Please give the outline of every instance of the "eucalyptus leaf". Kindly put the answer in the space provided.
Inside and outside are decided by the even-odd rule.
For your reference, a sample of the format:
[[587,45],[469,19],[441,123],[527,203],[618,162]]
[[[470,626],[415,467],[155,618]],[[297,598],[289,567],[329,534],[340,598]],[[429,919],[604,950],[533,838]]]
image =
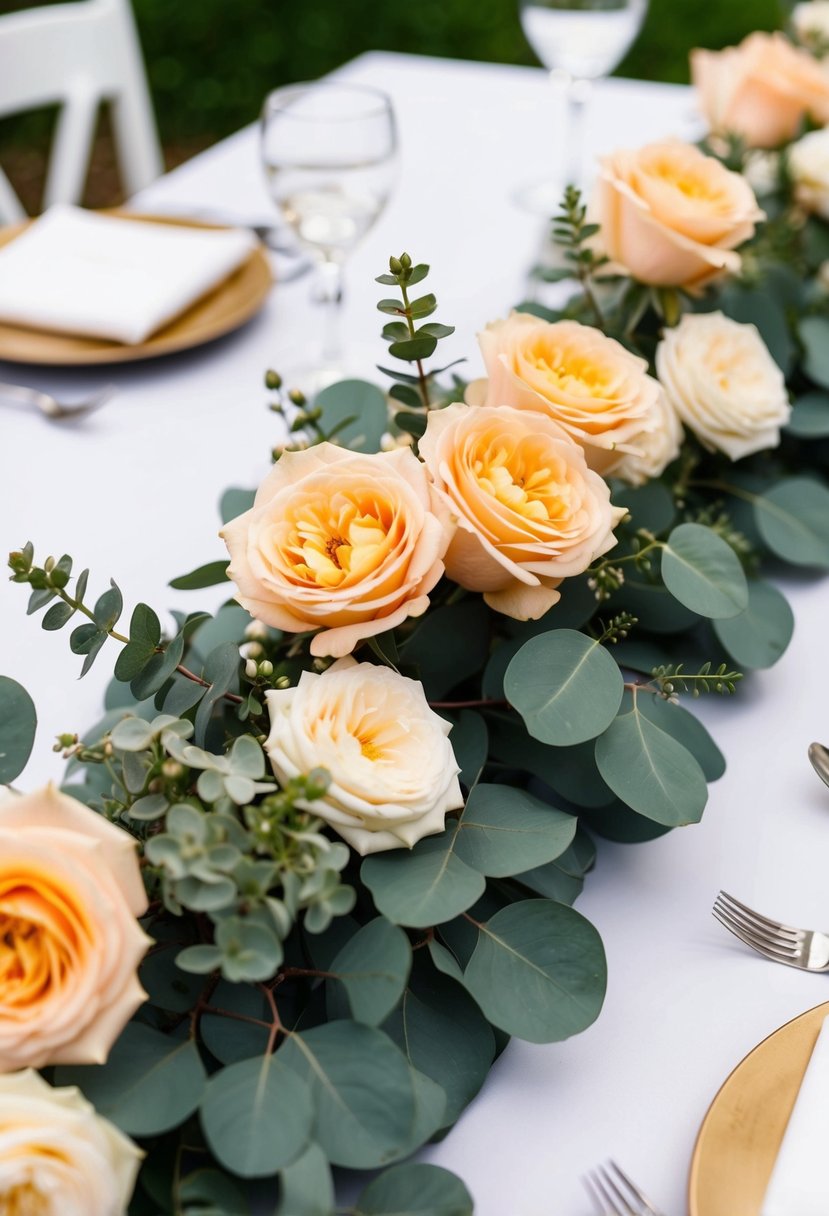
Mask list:
[[338,382],[323,389],[316,397],[315,406],[323,412],[319,424],[327,434],[335,431],[338,442],[351,449],[362,452],[379,452],[383,435],[388,429],[388,412],[385,395],[376,385],[362,380],[350,379]]
[[461,681],[477,673],[485,662],[488,650],[491,615],[483,601],[477,597],[433,610],[421,619],[412,635],[400,649],[401,662],[415,666],[429,699],[440,699]]
[[778,661],[787,648],[794,630],[794,615],[788,602],[781,592],[771,584],[760,580],[750,580],[749,585],[749,603],[746,609],[735,618],[714,622],[713,626],[716,636],[734,660],[743,668],[758,669],[768,668]]
[[668,530],[676,517],[676,508],[671,494],[667,487],[658,481],[651,481],[639,487],[633,487],[620,483],[614,485],[612,497],[614,505],[624,507],[630,512],[632,527],[636,529],[646,529],[654,535],[658,535]]
[[208,1144],[217,1160],[233,1173],[245,1178],[266,1177],[293,1161],[306,1147],[309,1141],[314,1114],[310,1090],[305,1078],[281,1062],[279,1054],[268,1053],[227,1066],[209,1079],[200,1108],[200,1119]]
[[468,865],[488,876],[505,877],[544,863],[561,855],[572,842],[577,826],[576,818],[544,803],[523,790],[504,785],[478,784],[471,792],[461,819],[455,849],[458,857]]
[[512,903],[478,926],[478,941],[464,972],[464,983],[490,1022],[507,1032],[532,1042],[548,1042],[562,1040],[585,1029],[596,1019],[602,1006],[606,985],[606,960],[601,940],[595,928],[582,916],[569,907],[543,898]]
[[456,760],[460,767],[459,779],[464,786],[471,788],[479,779],[488,755],[488,733],[486,723],[481,715],[466,708],[461,713],[450,734],[450,740]]
[[255,496],[255,491],[232,487],[223,492],[220,502],[220,515],[222,524],[226,524],[252,508]]
[[667,588],[676,599],[696,613],[714,619],[734,617],[744,610],[748,603],[748,591],[745,575],[734,550],[711,529],[700,524],[686,523],[672,529],[662,553],[661,574]]
[[281,1200],[276,1216],[333,1216],[335,1207],[335,1196],[331,1170],[325,1152],[315,1143],[311,1143],[301,1155],[281,1171]]
[[486,884],[482,874],[469,866],[456,855],[455,847],[459,826],[455,821],[441,834],[424,838],[410,851],[394,850],[368,856],[361,865],[361,878],[371,892],[378,910],[394,923],[411,927],[426,927],[452,919],[474,904],[483,892]]
[[135,1136],[157,1135],[178,1126],[198,1107],[204,1094],[206,1075],[195,1043],[188,1038],[182,1040],[162,1033],[145,1024],[131,1021],[121,1033],[104,1065],[58,1067],[55,1081],[59,1085],[77,1085],[96,1108],[97,1113],[112,1121],[127,1134]]
[[[263,1056],[269,1039],[271,1017],[266,999],[261,990],[251,984],[231,983],[222,979],[215,990],[210,1001],[212,1008],[226,1011],[229,1016],[208,1012],[202,1014],[199,1025],[203,1040],[209,1051],[223,1064],[230,1064],[255,1056]],[[185,980],[189,977],[180,972]],[[203,987],[204,982],[201,978],[199,982]]]
[[596,742],[596,760],[601,775],[615,794],[635,811],[666,826],[672,827],[700,821],[707,799],[707,784],[700,765],[688,749],[650,720],[635,701],[630,710],[620,715]]
[[635,812],[618,798],[610,805],[593,809],[587,812],[587,820],[591,830],[611,841],[628,844],[637,844],[657,839],[672,830],[671,825],[663,825]]
[[180,633],[169,642],[161,653],[153,653],[138,673],[132,678],[130,686],[133,694],[139,701],[154,695],[172,675],[182,660],[184,651],[184,639]]
[[61,601],[52,606],[44,615],[41,621],[41,627],[47,631],[55,631],[60,629],[65,626],[75,613],[75,608],[65,602]]
[[336,982],[342,985],[345,990],[352,1015],[355,1020],[374,1026],[379,1025],[397,1004],[405,988],[411,965],[411,947],[405,933],[381,915],[361,927],[339,952],[328,969]]
[[813,391],[802,395],[794,401],[790,417],[785,427],[787,433],[804,440],[829,437],[829,393]]
[[806,375],[821,387],[829,388],[829,318],[818,316],[806,316],[799,322],[799,334],[805,353],[803,367]]
[[415,1099],[410,1068],[404,1056],[388,1037],[379,1030],[353,1021],[338,1020],[304,1031],[294,1032],[280,1050],[279,1060],[295,1071],[310,1085],[315,1111],[313,1136],[333,1164],[364,1169],[376,1168],[390,1161],[407,1141],[415,1119]]
[[608,651],[596,641],[575,630],[560,629],[529,639],[508,665],[504,683],[507,698],[522,716],[530,734],[542,742],[559,746],[574,745],[596,737],[613,721],[622,698],[623,680],[618,667]]
[[24,687],[9,677],[0,675],[0,784],[10,785],[20,774],[27,764],[34,744],[37,728],[37,716],[34,702]]
[[205,564],[184,575],[178,577],[170,581],[169,586],[174,589],[189,590],[201,589],[227,581],[228,558],[226,558]]
[[772,552],[792,564],[829,569],[829,489],[808,477],[792,477],[779,482],[763,494],[754,498],[755,517],[761,536]]
[[390,1168],[370,1183],[361,1194],[353,1211],[353,1216],[471,1216],[473,1209],[473,1199],[460,1179],[441,1167],[423,1163],[408,1163]]
[[703,723],[691,712],[682,706],[662,696],[641,691],[637,695],[637,707],[646,717],[685,747],[694,757],[700,766],[707,782],[717,781],[724,773],[726,768],[725,758]]

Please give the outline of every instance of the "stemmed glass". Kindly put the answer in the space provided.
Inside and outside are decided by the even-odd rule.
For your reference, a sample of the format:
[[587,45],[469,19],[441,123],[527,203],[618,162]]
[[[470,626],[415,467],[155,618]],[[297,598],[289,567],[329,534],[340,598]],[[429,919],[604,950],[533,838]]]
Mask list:
[[261,157],[272,197],[302,247],[311,252],[317,263],[313,299],[326,310],[319,357],[306,368],[289,369],[293,384],[310,394],[343,375],[340,329],[344,262],[380,216],[392,188],[396,171],[397,134],[392,101],[378,89],[329,81],[284,86],[270,93],[265,100],[261,121]]
[[581,185],[586,110],[594,80],[607,76],[617,67],[637,37],[648,9],[648,0],[519,0],[521,24],[527,40],[566,97],[567,111],[564,174],[560,180],[539,183],[522,191],[519,200],[529,208],[551,214],[558,208],[566,184]]

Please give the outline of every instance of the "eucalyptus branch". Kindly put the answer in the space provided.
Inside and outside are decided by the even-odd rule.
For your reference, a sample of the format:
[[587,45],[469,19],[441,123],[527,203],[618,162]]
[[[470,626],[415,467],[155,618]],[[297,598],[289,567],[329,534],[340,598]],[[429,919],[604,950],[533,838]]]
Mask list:
[[684,673],[684,664],[667,664],[652,668],[652,683],[663,697],[670,697],[677,692],[690,692],[692,696],[697,697],[703,693],[730,695],[736,693],[736,683],[743,678],[743,674],[737,671],[729,671],[726,664],[722,663],[713,671],[711,662],[707,662],[695,673]]
[[592,311],[597,327],[606,330],[606,321],[593,289],[593,282],[598,271],[608,264],[608,257],[596,253],[589,243],[599,230],[599,225],[586,223],[587,208],[577,187],[570,185],[565,189],[560,211],[553,220],[553,241],[564,251],[563,256],[571,268],[567,273],[577,278],[586,301]]

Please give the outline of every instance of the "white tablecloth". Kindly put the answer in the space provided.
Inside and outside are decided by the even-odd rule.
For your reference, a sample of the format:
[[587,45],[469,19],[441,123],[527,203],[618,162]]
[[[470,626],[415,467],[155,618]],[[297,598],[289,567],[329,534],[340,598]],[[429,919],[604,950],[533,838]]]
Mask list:
[[[598,926],[607,946],[610,976],[606,1006],[596,1026],[572,1041],[544,1047],[514,1042],[495,1067],[483,1092],[445,1141],[422,1155],[460,1173],[474,1194],[478,1216],[588,1216],[591,1209],[578,1175],[611,1154],[674,1216],[685,1212],[686,1173],[696,1130],[720,1082],[747,1050],[779,1024],[829,996],[828,980],[765,963],[740,946],[711,918],[710,907],[719,886],[789,922],[829,926],[826,867],[829,850],[829,794],[807,766],[806,746],[815,737],[829,741],[829,662],[825,631],[828,585],[808,575],[788,583],[798,622],[793,645],[776,668],[745,681],[736,700],[701,707],[729,761],[728,774],[713,787],[703,823],[641,846],[600,845],[598,863],[578,907]],[[262,371],[297,359],[315,329],[306,279],[277,288],[261,314],[240,333],[200,351],[115,371],[116,399],[88,421],[64,429],[0,405],[0,541],[4,552],[31,537],[40,554],[69,552],[93,570],[92,594],[115,576],[130,607],[140,597],[159,608],[216,604],[222,593],[174,593],[165,583],[191,566],[222,556],[215,503],[225,485],[254,485],[266,470],[276,421],[266,410]],[[349,75],[392,93],[400,119],[402,161],[399,185],[388,210],[349,264],[346,339],[352,361],[368,375],[383,351],[374,280],[392,251],[432,261],[440,320],[458,326],[451,350],[475,358],[475,330],[519,298],[538,240],[538,224],[510,201],[515,188],[550,171],[562,142],[557,107],[543,72],[373,53],[350,64]],[[36,619],[25,620],[25,589],[0,583],[0,671],[21,680],[37,699],[41,724],[35,754],[19,784],[28,789],[61,771],[49,748],[54,733],[88,725],[97,715],[111,660],[104,655],[81,685],[65,638],[42,634]],[[256,217],[269,211],[251,127],[165,177],[135,201],[143,209],[226,209]],[[598,88],[590,124],[590,147],[602,151],[693,128],[692,94],[678,87],[612,81]],[[69,394],[111,378],[100,371],[53,372],[0,365],[0,380],[16,379]]]

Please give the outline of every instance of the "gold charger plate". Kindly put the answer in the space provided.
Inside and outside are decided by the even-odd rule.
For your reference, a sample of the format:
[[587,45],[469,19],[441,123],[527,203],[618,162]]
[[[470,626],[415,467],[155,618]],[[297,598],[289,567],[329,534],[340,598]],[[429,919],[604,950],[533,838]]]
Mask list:
[[[265,301],[274,278],[264,249],[256,247],[241,267],[186,311],[142,343],[131,345],[105,340],[24,328],[0,322],[0,359],[20,363],[67,366],[120,363],[151,358],[193,348],[236,330],[255,315]],[[109,215],[130,220],[204,229],[216,229],[220,226],[185,219],[142,215],[112,210]],[[30,220],[0,229],[0,246],[7,244],[34,222]]]
[[804,1074],[821,1026],[829,1011],[828,1001],[788,1022],[753,1049],[732,1072],[715,1097],[700,1128],[692,1159],[689,1186],[689,1216],[758,1216],[773,1167]]

